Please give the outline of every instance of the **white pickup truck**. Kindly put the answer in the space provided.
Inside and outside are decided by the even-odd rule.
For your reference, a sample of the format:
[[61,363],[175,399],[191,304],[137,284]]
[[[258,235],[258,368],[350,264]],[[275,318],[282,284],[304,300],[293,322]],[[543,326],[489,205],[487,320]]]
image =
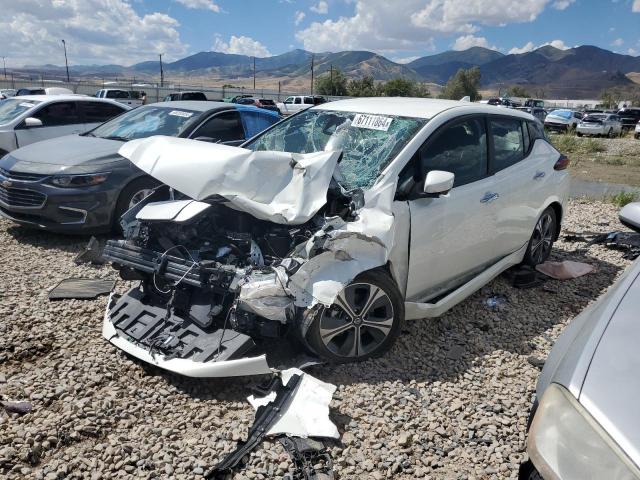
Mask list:
[[288,96],[284,102],[278,102],[277,105],[282,115],[285,116],[293,114],[305,109],[327,102],[325,98],[321,96]]
[[134,108],[142,105],[141,92],[137,91],[130,91],[119,89],[101,89],[96,92],[95,97],[100,98],[104,98],[111,99],[117,102],[128,105]]

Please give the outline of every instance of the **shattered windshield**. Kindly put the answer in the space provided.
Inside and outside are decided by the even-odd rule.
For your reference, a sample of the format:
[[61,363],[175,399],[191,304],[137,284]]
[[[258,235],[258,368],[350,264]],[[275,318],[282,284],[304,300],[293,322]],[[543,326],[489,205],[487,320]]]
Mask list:
[[415,118],[323,110],[307,110],[277,125],[243,148],[258,151],[282,151],[292,153],[309,153],[341,150],[343,154],[337,178],[342,186],[347,190],[371,188],[381,172],[428,120]]

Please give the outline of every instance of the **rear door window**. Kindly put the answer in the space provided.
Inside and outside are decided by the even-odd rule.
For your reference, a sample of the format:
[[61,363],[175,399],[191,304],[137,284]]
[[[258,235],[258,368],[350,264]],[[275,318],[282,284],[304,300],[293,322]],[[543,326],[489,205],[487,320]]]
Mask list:
[[235,110],[231,111],[227,111],[216,114],[205,122],[202,126],[198,127],[195,132],[191,135],[191,138],[203,137],[207,137],[211,138],[215,141],[222,142],[241,140],[245,138],[245,134],[239,113]]
[[487,173],[487,141],[484,118],[471,118],[446,127],[433,141],[429,142],[419,150],[420,173],[423,181],[429,171],[438,170],[455,173],[454,187],[460,186],[471,183],[486,177]]
[[78,105],[84,117],[84,123],[102,123],[123,112],[123,109],[109,103],[97,102],[79,102]]
[[69,125],[83,123],[80,118],[78,107],[76,102],[56,102],[45,106],[32,116],[42,121],[44,127]]
[[295,102],[293,103],[297,104],[301,104],[302,102],[300,97],[296,97],[295,100]]
[[490,129],[494,152],[492,166],[492,171],[496,172],[509,167],[520,161],[524,158],[524,142],[521,121],[517,119],[505,118],[490,118]]
[[309,104],[313,105],[314,103],[314,101],[312,97],[304,97],[304,104]]

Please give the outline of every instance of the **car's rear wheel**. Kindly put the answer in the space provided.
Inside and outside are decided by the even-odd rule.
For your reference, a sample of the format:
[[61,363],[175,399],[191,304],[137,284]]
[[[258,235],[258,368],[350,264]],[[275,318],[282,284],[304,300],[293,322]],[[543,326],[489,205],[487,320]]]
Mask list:
[[360,275],[340,292],[333,306],[316,309],[308,309],[304,312],[302,324],[310,325],[303,340],[314,353],[327,360],[334,362],[360,361],[379,356],[389,349],[399,334],[404,315],[404,304],[398,288],[386,272],[379,270],[375,270]]
[[557,235],[557,224],[556,211],[551,207],[547,207],[543,212],[536,223],[534,230],[528,244],[523,263],[527,265],[534,266],[545,262],[548,258],[550,254]]
[[607,134],[608,138],[613,138],[614,136],[613,130],[614,129],[610,128]]
[[581,132],[577,132],[577,136],[580,137],[584,136],[583,135]]
[[149,177],[144,177],[135,180],[128,184],[121,192],[115,208],[113,220],[114,230],[120,231],[119,219],[123,214],[153,192],[154,189],[161,185],[159,182]]

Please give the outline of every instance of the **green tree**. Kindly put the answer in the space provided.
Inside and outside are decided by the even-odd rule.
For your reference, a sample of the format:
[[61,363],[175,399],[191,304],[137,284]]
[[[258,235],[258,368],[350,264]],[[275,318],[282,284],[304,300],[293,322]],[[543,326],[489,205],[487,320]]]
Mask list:
[[318,77],[315,82],[315,91],[321,95],[332,95],[343,96],[347,95],[347,78],[339,69],[334,69],[331,71],[325,72]]
[[414,81],[403,78],[394,78],[379,86],[379,93],[384,96],[415,97],[426,97],[430,96],[429,90],[419,83]]
[[442,98],[459,100],[466,96],[470,97],[472,101],[476,101],[482,98],[478,91],[481,75],[479,67],[474,67],[470,69],[459,69],[456,74],[451,77],[447,82],[440,96]]
[[349,96],[360,97],[368,97],[377,96],[378,92],[372,76],[366,76],[360,79],[354,79],[348,82],[347,89]]
[[530,97],[529,93],[528,92],[524,87],[517,85],[513,86],[511,86],[507,91],[508,96],[513,97],[517,97],[526,98]]

